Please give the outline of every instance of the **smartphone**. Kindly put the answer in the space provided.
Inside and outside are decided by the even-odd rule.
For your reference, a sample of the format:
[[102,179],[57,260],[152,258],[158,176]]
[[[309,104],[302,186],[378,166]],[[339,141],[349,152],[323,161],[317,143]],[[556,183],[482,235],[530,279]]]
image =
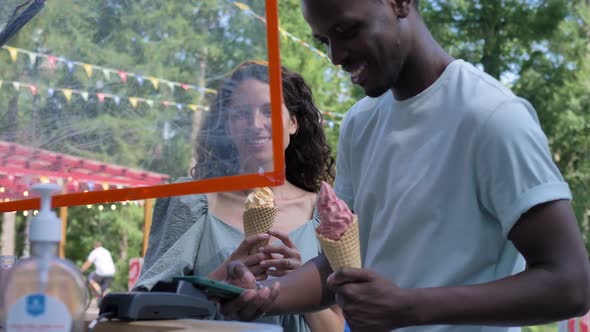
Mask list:
[[238,297],[243,293],[244,289],[239,287],[228,284],[210,279],[205,277],[197,276],[183,276],[181,277],[176,277],[173,279],[177,281],[182,280],[190,282],[198,288],[202,289],[210,296],[219,298],[223,300],[229,300],[234,299]]

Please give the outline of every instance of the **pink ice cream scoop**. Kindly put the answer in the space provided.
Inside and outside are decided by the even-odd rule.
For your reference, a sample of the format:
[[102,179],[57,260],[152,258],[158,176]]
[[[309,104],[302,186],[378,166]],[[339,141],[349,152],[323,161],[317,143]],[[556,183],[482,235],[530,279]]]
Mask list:
[[318,200],[317,208],[320,215],[320,224],[316,231],[324,237],[333,240],[338,241],[348,228],[349,225],[353,223],[354,218],[353,214],[344,201],[338,198],[330,185],[322,180],[321,190]]

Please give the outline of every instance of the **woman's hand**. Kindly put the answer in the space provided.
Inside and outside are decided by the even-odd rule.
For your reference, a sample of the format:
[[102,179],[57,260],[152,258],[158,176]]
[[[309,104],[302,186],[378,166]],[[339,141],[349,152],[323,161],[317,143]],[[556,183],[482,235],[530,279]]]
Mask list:
[[257,281],[266,280],[268,276],[267,273],[267,268],[261,266],[260,262],[273,258],[270,256],[272,255],[259,252],[251,255],[248,253],[251,248],[261,241],[269,238],[269,234],[262,233],[260,234],[254,234],[245,238],[231,255],[214,271],[207,276],[211,279],[218,280],[222,280],[226,279],[227,264],[232,261],[238,261],[244,264],[251,272],[255,277]]
[[280,240],[283,244],[279,245],[269,245],[262,248],[260,252],[271,257],[260,262],[260,267],[266,269],[266,274],[270,276],[280,277],[301,266],[301,255],[287,234],[283,232],[275,230],[271,230],[267,233],[275,237]]

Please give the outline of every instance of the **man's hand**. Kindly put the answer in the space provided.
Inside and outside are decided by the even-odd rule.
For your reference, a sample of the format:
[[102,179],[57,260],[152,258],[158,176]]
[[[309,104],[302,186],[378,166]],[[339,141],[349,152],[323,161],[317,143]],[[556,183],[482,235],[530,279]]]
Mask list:
[[245,264],[235,260],[227,265],[227,278],[224,282],[247,289],[237,299],[222,303],[221,311],[226,317],[243,321],[250,321],[263,316],[271,309],[279,293],[280,284],[276,282],[270,287],[264,287],[256,290],[256,278]]
[[327,280],[328,286],[335,294],[336,302],[342,309],[347,322],[353,331],[388,331],[407,325],[403,323],[408,321],[410,308],[406,291],[400,288],[373,272],[365,269],[345,268],[337,271],[330,275]]

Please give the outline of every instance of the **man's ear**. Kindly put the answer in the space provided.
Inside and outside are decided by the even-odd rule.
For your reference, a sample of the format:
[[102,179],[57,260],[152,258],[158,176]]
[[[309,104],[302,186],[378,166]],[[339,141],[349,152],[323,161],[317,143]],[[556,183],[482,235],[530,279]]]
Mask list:
[[406,18],[409,14],[412,9],[413,4],[413,0],[387,0],[388,2],[392,7],[398,18]]

